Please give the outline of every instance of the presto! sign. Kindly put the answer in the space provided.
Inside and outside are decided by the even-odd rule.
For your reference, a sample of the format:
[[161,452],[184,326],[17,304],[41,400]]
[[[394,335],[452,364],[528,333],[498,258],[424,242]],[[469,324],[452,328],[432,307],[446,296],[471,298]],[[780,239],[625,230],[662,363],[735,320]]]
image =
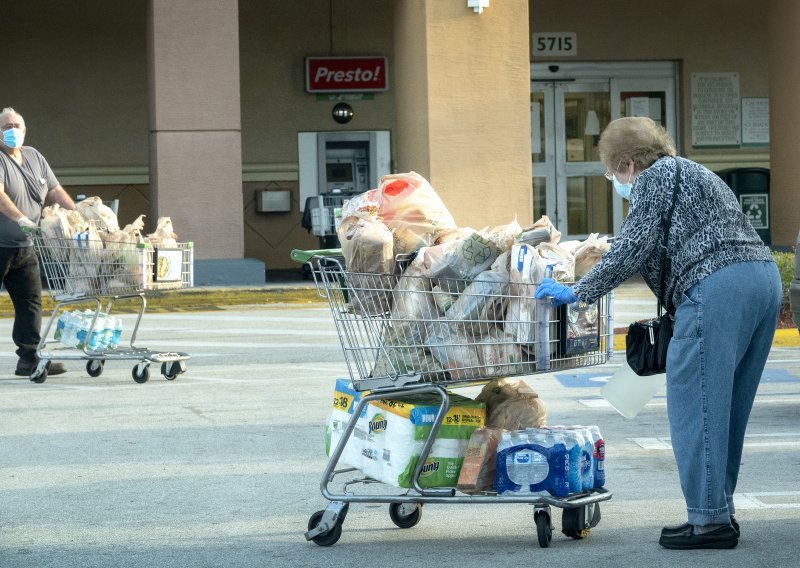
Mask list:
[[357,57],[306,57],[306,92],[313,93],[373,92],[388,90],[387,63],[387,58],[382,56]]

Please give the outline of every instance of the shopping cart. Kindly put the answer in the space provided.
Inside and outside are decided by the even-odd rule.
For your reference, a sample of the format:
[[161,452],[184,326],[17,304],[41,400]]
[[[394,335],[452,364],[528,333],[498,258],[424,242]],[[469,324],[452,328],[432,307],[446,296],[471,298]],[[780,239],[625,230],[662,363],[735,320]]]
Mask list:
[[[185,372],[189,355],[181,352],[162,352],[136,346],[135,342],[140,323],[146,307],[146,296],[164,290],[193,287],[193,243],[179,243],[173,247],[156,248],[146,243],[105,242],[88,238],[85,233],[69,238],[47,236],[40,231],[33,231],[32,238],[50,292],[56,304],[50,317],[43,329],[37,351],[39,362],[29,377],[32,382],[41,383],[46,381],[50,360],[87,360],[86,371],[92,377],[101,376],[107,360],[128,360],[137,361],[132,370],[132,378],[138,383],[148,382],[150,363],[161,363],[161,373],[168,381]],[[127,343],[123,345],[105,341],[111,330],[100,328],[99,321],[107,321],[116,300],[138,298],[138,315]],[[61,324],[65,321],[68,307],[85,303],[94,304],[94,312],[85,319],[91,322],[75,333],[75,341],[63,342]]]
[[[483,493],[472,495],[457,493],[454,488],[422,488],[419,479],[438,432],[450,407],[450,387],[484,384],[493,378],[535,374],[605,363],[613,354],[612,296],[606,295],[595,304],[553,308],[551,300],[534,300],[535,284],[504,285],[501,292],[480,291],[466,280],[348,272],[341,258],[322,251],[292,251],[293,260],[309,263],[319,294],[328,300],[354,390],[363,393],[345,426],[322,475],[321,493],[331,503],[311,516],[305,538],[325,547],[337,543],[350,503],[388,503],[390,519],[401,529],[418,524],[424,503],[458,504],[469,503],[532,503],[539,545],[549,547],[553,531],[551,507],[562,508],[562,533],[576,539],[584,538],[600,519],[599,502],[612,498],[612,493],[603,487],[561,498],[537,495]],[[340,494],[328,488],[336,475],[360,473],[353,467],[336,468],[366,404],[372,401],[408,398],[418,395],[435,395],[439,408],[414,469],[410,490],[402,494],[358,495],[347,489],[352,485],[378,482],[367,477],[347,480]],[[495,348],[512,349],[519,354],[514,363],[490,364],[479,358],[465,356],[463,352],[478,348],[477,337],[489,337],[498,324],[510,331],[492,343]],[[434,307],[456,298],[461,298],[463,311],[449,309],[445,318]],[[410,318],[398,307],[415,301],[429,307]],[[506,309],[511,302],[519,305],[519,311]],[[447,330],[453,329],[465,331],[448,337]],[[401,268],[408,259],[397,259]],[[433,345],[430,340],[431,334],[438,339]]]

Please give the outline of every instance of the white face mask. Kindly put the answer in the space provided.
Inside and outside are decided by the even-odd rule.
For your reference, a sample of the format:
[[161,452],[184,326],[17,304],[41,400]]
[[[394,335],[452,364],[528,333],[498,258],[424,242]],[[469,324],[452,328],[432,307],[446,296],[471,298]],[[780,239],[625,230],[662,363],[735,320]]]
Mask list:
[[624,184],[618,181],[618,180],[615,174],[612,179],[612,183],[616,192],[623,198],[629,201],[632,188],[632,182],[624,183]]
[[24,130],[19,128],[12,128],[7,130],[3,131],[3,142],[7,147],[15,149],[21,147],[24,141]]

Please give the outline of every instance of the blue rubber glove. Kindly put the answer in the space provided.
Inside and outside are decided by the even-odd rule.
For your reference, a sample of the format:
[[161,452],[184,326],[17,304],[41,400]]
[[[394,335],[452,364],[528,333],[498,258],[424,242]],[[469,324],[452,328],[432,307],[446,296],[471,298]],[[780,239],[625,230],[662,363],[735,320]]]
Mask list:
[[547,296],[552,297],[554,306],[559,306],[563,304],[570,304],[578,301],[578,297],[573,292],[571,287],[559,283],[550,278],[544,278],[539,285],[535,295],[535,299],[541,299]]

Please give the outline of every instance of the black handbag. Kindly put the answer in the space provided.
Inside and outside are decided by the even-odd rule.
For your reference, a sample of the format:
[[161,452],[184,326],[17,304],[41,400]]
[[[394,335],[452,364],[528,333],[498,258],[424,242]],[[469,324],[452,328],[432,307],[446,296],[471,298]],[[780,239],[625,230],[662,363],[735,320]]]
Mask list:
[[626,337],[626,356],[628,364],[635,373],[640,376],[646,376],[665,372],[668,346],[673,334],[673,321],[671,316],[663,311],[664,300],[666,254],[669,238],[669,233],[676,200],[680,173],[680,164],[676,158],[676,175],[671,204],[665,227],[665,240],[662,256],[660,285],[658,303],[658,317],[644,322],[635,322],[630,324]]

